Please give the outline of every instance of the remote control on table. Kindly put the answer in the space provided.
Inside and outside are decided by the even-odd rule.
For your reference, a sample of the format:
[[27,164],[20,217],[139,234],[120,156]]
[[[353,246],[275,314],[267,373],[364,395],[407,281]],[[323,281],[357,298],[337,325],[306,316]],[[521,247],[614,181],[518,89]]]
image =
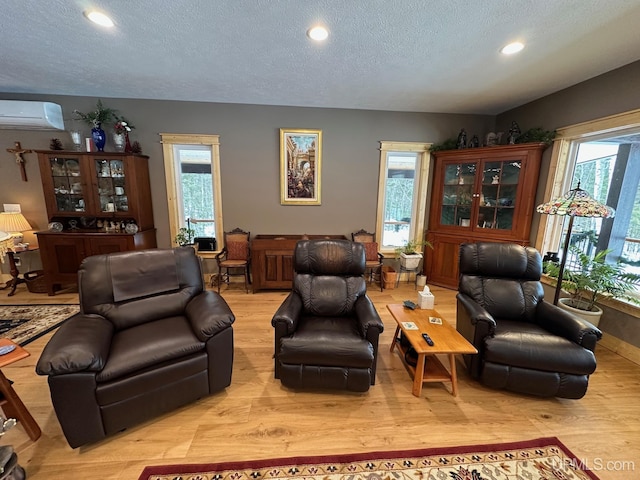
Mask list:
[[412,310],[416,309],[417,306],[418,305],[413,302],[409,300],[405,300],[403,303],[404,307]]
[[422,336],[426,342],[429,346],[434,346],[434,343],[430,336],[426,333],[422,333]]

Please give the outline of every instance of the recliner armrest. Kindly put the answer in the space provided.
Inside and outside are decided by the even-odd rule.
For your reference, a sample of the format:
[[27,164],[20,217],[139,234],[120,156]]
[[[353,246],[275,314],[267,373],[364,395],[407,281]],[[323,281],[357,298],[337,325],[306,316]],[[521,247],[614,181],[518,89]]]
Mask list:
[[384,330],[384,325],[370,298],[366,296],[361,296],[356,301],[354,307],[362,335],[366,338],[370,329],[376,329],[380,335]]
[[545,329],[557,335],[568,339],[592,351],[595,349],[596,342],[602,338],[602,332],[596,327],[587,321],[557,306],[545,301],[543,301],[538,304],[536,311],[536,322]]
[[224,298],[215,292],[211,291],[204,291],[196,296],[186,305],[185,312],[194,331],[199,340],[205,342],[219,332],[231,326],[235,320],[235,317]]
[[472,325],[475,325],[479,322],[486,322],[488,329],[491,333],[495,330],[496,324],[495,320],[490,313],[470,297],[458,292],[457,297],[460,305],[462,305],[469,320]]
[[302,300],[298,294],[291,291],[287,297],[280,306],[272,318],[271,322],[273,327],[277,327],[277,325],[285,325],[286,335],[291,334],[296,330],[298,321],[300,317],[303,308],[303,304]]
[[77,314],[61,325],[45,347],[36,365],[36,373],[40,375],[58,375],[82,372],[98,372],[103,369],[108,358],[114,327],[110,321],[101,316]]
[[482,366],[482,353],[484,349],[484,342],[486,337],[490,337],[494,335],[496,327],[496,322],[491,314],[471,297],[462,293],[457,293],[456,330],[479,351],[479,355],[468,355],[465,359],[470,375],[474,378],[480,377]]

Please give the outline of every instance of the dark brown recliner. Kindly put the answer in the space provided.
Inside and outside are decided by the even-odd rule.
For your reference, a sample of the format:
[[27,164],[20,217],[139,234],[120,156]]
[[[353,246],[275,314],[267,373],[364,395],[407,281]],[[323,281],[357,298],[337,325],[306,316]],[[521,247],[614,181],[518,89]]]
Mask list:
[[200,261],[191,246],[172,249],[158,249],[126,252],[88,257],[82,262],[78,275],[78,283],[81,312],[65,322],[47,344],[36,366],[37,374],[47,375],[54,409],[69,445],[74,448],[98,440],[141,422],[223,389],[230,384],[233,359],[233,314],[224,299],[215,292],[204,290]]
[[329,388],[365,392],[375,383],[375,377],[379,336],[383,331],[383,323],[366,293],[364,248],[362,244],[344,240],[301,240],[295,246],[293,288],[272,319],[272,325],[275,329],[275,377],[280,379],[283,385],[292,388]]
[[542,266],[540,254],[534,248],[506,243],[481,242],[461,245],[459,292],[457,296],[457,330],[478,349],[478,355],[466,355],[464,359],[471,375],[490,387],[533,395],[576,399],[584,396],[587,390],[589,375],[596,370],[595,345],[602,335],[595,326],[543,300],[544,292],[540,281]]

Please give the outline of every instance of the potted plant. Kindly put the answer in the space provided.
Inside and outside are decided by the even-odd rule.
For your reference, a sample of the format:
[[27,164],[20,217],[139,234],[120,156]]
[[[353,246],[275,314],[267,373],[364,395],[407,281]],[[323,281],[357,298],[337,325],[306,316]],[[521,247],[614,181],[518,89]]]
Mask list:
[[417,250],[421,246],[426,246],[433,248],[431,242],[425,241],[409,240],[406,244],[395,249],[396,258],[399,257],[401,266],[405,270],[413,270],[417,269],[421,259],[422,259],[422,254]]
[[[640,285],[640,275],[624,271],[624,265],[619,262],[613,263],[605,263],[606,255],[612,251],[610,249],[599,251],[593,258],[574,246],[569,250],[577,256],[579,268],[575,269],[566,268],[563,273],[562,288],[568,293],[570,297],[558,299],[560,306],[584,318],[597,327],[603,311],[596,304],[601,297],[609,297],[627,300],[634,303],[640,303],[637,298],[630,295],[636,286]],[[560,268],[558,264],[553,262],[548,262],[545,266],[548,275],[557,280]]]
[[192,229],[183,227],[178,230],[178,232],[175,237],[175,242],[180,246],[184,246],[192,244],[192,238],[196,232]]
[[76,116],[92,127],[91,130],[93,141],[98,151],[103,151],[106,140],[105,133],[101,125],[115,120],[116,110],[104,106],[99,98],[96,105],[96,109],[88,113],[83,113],[77,110],[72,111]]

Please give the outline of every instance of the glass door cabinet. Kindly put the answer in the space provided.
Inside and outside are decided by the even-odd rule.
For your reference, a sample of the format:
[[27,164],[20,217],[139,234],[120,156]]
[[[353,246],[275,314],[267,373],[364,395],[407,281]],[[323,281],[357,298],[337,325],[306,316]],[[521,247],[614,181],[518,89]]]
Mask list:
[[489,229],[512,230],[514,226],[514,215],[517,205],[520,173],[522,169],[522,159],[517,159],[499,161],[485,161],[466,163],[451,161],[444,162],[444,179],[440,213],[440,225]]
[[122,153],[96,152],[37,151],[49,226],[47,230],[36,232],[38,240],[48,293],[52,295],[62,285],[76,282],[78,269],[83,259],[92,255],[131,250],[155,248],[157,244],[153,218],[148,161],[146,156]]
[[426,251],[425,274],[431,283],[456,288],[458,276],[458,253],[460,244],[465,242],[494,241],[514,242],[528,245],[541,157],[545,145],[536,143],[434,152],[435,166],[427,237],[435,247]]

